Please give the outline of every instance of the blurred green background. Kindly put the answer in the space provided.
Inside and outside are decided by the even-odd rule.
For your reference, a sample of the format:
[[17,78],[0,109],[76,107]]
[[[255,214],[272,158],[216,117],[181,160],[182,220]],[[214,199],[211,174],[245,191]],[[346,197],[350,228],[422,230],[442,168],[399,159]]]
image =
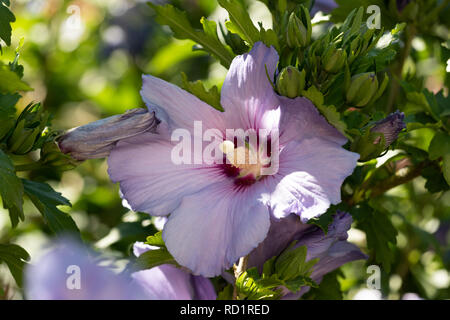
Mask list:
[[[25,69],[24,79],[35,90],[24,94],[18,105],[19,112],[31,101],[40,102],[53,114],[53,129],[64,130],[144,105],[139,94],[142,74],[150,73],[176,84],[181,84],[180,72],[185,72],[190,80],[203,79],[207,85],[221,85],[227,70],[204,52],[192,50],[193,42],[172,39],[169,28],[159,26],[154,20],[154,13],[143,1],[115,0],[64,1],[60,0],[15,0],[11,7],[17,19],[13,26],[12,47],[4,48],[3,59],[13,61],[15,49],[23,38],[21,61]],[[382,273],[382,293],[388,299],[401,299],[405,293],[412,292],[424,298],[450,298],[450,190],[431,194],[425,187],[426,180],[420,177],[409,183],[391,190],[377,200],[377,205],[390,213],[394,224],[398,229],[397,246],[393,249],[396,259],[390,273]],[[144,214],[130,212],[122,206],[117,186],[109,181],[106,160],[91,160],[85,162],[74,170],[65,172],[35,171],[28,177],[38,181],[46,181],[72,202],[73,208],[62,208],[72,215],[86,241],[116,257],[119,262],[130,254],[130,246],[135,240],[144,241],[146,236],[156,231],[151,218]],[[419,35],[412,41],[412,55],[407,59],[405,71],[415,75],[430,91],[437,92],[448,82],[448,52],[425,37]],[[52,236],[35,207],[25,203],[26,221],[12,230],[7,212],[0,207],[0,243],[12,242],[24,247],[35,260]],[[366,262],[353,262],[341,268],[340,283],[345,299],[351,299],[366,286]],[[186,10],[193,25],[200,26],[200,18],[204,16],[224,22],[226,16],[217,6],[216,1],[204,0],[173,1]],[[5,265],[0,265],[0,298],[21,299],[21,294]],[[433,135],[431,129],[419,129],[402,137],[404,142],[426,150]],[[252,18],[270,26],[269,13],[261,2],[249,1]],[[365,234],[354,227],[350,232],[350,240],[365,250]],[[314,30],[317,36],[327,25],[317,25]],[[406,105],[397,107],[403,111],[412,105]]]

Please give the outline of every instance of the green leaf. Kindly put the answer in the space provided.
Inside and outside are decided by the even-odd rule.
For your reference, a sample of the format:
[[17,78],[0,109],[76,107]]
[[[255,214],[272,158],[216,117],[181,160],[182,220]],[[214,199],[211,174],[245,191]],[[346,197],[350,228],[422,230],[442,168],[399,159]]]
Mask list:
[[306,286],[313,287],[317,287],[317,284],[309,277],[303,276],[301,275],[296,278],[291,280],[285,281],[284,282],[284,286],[289,290],[292,292],[298,292],[302,287]]
[[162,231],[159,231],[152,236],[148,236],[146,240],[146,244],[159,247],[165,247],[165,244],[163,239],[162,238]]
[[247,11],[243,6],[241,2],[237,0],[218,0],[220,6],[227,10],[229,15],[229,21],[227,21],[225,25],[230,32],[237,34],[244,40],[248,42],[252,47],[255,42],[260,41],[260,33],[253,23]]
[[437,132],[434,136],[430,143],[428,151],[429,153],[429,157],[431,160],[435,160],[446,155],[450,155],[450,135],[446,133],[442,132]]
[[20,98],[21,97],[19,94],[15,93],[13,94],[0,94],[0,112],[3,112],[8,111],[8,113],[14,113],[15,115],[15,111],[14,107]]
[[208,55],[208,53],[202,50],[191,50],[197,44],[191,40],[184,40],[172,39],[174,40],[162,47],[153,55],[146,68],[151,74],[155,76],[159,76],[172,68],[176,68],[176,65],[184,61],[192,58],[197,57]]
[[62,205],[71,206],[70,202],[59,193],[53,190],[51,186],[45,183],[43,183],[22,179],[25,190],[25,193],[40,212],[51,230],[56,234],[61,233],[73,232],[78,234],[79,230],[72,218],[68,214],[61,211],[56,206]]
[[356,12],[356,14],[349,19],[348,18],[348,22],[352,21],[351,26],[346,30],[342,30],[345,32],[344,35],[343,41],[344,43],[348,40],[352,38],[354,36],[358,35],[360,30],[363,18],[364,11],[363,7],[359,7]]
[[443,174],[444,177],[447,182],[447,183],[450,187],[450,152],[443,157],[443,164],[442,168]]
[[301,298],[308,300],[342,300],[343,297],[339,281],[338,280],[338,276],[343,276],[342,272],[338,269],[338,270],[332,272],[325,275],[322,280],[320,284],[317,288],[313,288]]
[[333,105],[327,106],[323,105],[319,107],[317,107],[322,114],[332,126],[333,126],[351,141],[352,139],[346,132],[347,127],[346,123],[342,120],[340,114]]
[[275,266],[275,262],[277,258],[277,256],[275,256],[271,258],[264,263],[263,268],[262,276],[265,277],[269,277],[273,274]]
[[23,200],[24,188],[21,180],[16,176],[14,166],[8,156],[0,149],[0,195],[2,199],[4,208],[9,210],[10,217],[11,221],[13,227],[17,226],[19,219],[24,220],[23,209]]
[[307,90],[302,92],[302,96],[306,97],[307,98],[317,107],[322,106],[324,102],[324,98],[322,93],[313,85],[314,86],[309,87]]
[[302,95],[310,100],[327,120],[327,121],[344,135],[351,140],[351,138],[346,132],[347,126],[345,122],[341,118],[340,114],[333,105],[328,106],[324,105],[324,99],[323,94],[314,86],[312,86],[306,90],[302,92]]
[[297,241],[295,241],[278,256],[274,256],[266,261],[263,266],[262,274],[260,275],[256,267],[250,268],[240,275],[236,281],[236,285],[239,299],[257,300],[278,299],[281,297],[280,287],[284,287],[292,292],[298,292],[304,286],[316,287],[315,282],[309,277],[312,272],[312,268],[318,261],[318,259],[312,259],[306,262],[307,250],[306,246],[301,246],[297,248],[293,249]]
[[436,118],[434,119],[438,119],[441,117],[448,115],[450,112],[450,99],[449,97],[445,97],[443,93],[443,90],[439,91],[436,95],[432,92],[428,91],[427,89],[423,89],[422,92],[425,97],[429,107],[430,113]]
[[225,111],[221,105],[220,100],[220,94],[217,86],[214,86],[208,90],[206,90],[203,83],[200,79],[194,82],[190,82],[187,77],[187,76],[183,71],[182,76],[182,84],[183,88],[211,106],[220,111]]
[[134,264],[134,269],[139,270],[143,270],[148,269],[164,264],[171,264],[177,266],[179,266],[168,250],[164,248],[161,248],[156,250],[150,250],[140,255],[136,260]]
[[231,300],[233,295],[233,286],[230,284],[229,284],[225,286],[222,291],[219,292],[217,296],[217,300]]
[[[0,39],[1,39],[5,42],[7,46],[11,46],[11,33],[12,29],[11,27],[11,23],[15,22],[15,17],[8,7],[10,5],[9,1],[3,0],[1,1],[0,2]],[[0,52],[1,50],[1,45],[0,47]]]
[[300,246],[294,249],[291,249],[295,246],[296,242],[295,240],[288,248],[284,250],[282,254],[279,256],[275,262],[275,271],[281,280],[288,282],[292,280],[298,281],[298,280],[302,281],[305,280],[305,277],[309,276],[312,271],[312,267],[318,262],[318,259],[312,259],[306,262],[307,250],[306,246]]
[[447,179],[443,174],[449,175],[444,171],[448,170],[448,164],[445,159],[447,156],[444,157],[442,172],[438,164],[434,163],[424,168],[421,173],[422,177],[426,178],[425,188],[431,193],[435,193],[443,191],[446,191],[450,189],[450,184]]
[[0,141],[7,138],[12,130],[15,126],[16,122],[15,115],[16,111],[14,107],[16,103],[20,96],[18,95],[4,95],[0,94]]
[[[334,22],[341,22],[345,20],[349,12],[362,6],[365,10],[369,5],[378,5],[381,9],[381,26],[393,27],[398,19],[394,18],[395,16],[388,9],[385,4],[386,0],[351,0],[353,1],[345,0],[335,0],[337,6],[331,13],[332,16],[331,19]],[[369,15],[365,12],[365,20]]]
[[9,66],[4,65],[0,61],[0,79],[3,79],[0,82],[0,93],[7,94],[11,93],[15,93],[18,91],[31,91],[32,89],[24,82],[20,79],[19,75],[15,72],[10,70]]
[[391,265],[394,260],[395,256],[391,246],[396,244],[397,231],[388,216],[382,212],[375,210],[366,203],[361,204],[352,208],[351,213],[357,223],[357,227],[366,233],[367,245],[368,248],[374,257],[376,262],[382,265],[386,272],[390,272]]
[[30,257],[26,250],[19,246],[14,244],[0,244],[0,262],[5,262],[19,287],[21,287],[23,282],[22,280],[23,270],[26,263],[30,258]]
[[276,281],[273,283],[259,283],[259,277],[255,278],[254,276],[257,271],[255,267],[246,271],[241,274],[236,281],[236,286],[238,293],[238,298],[241,300],[247,299],[248,300],[272,300],[280,298],[282,292],[278,289],[273,291],[273,288],[283,284],[281,281]]
[[20,78],[22,78],[24,73],[24,68],[23,66],[19,64],[20,51],[23,46],[23,43],[24,41],[22,37],[19,44],[15,51],[15,57],[13,61],[9,63],[9,67],[11,71],[15,72],[19,77]]
[[260,37],[261,41],[269,47],[272,46],[279,52],[280,52],[280,47],[278,37],[274,30],[270,29],[265,30],[262,25],[261,23],[260,25]]
[[170,4],[164,5],[156,5],[148,2],[148,5],[154,9],[157,14],[156,21],[161,24],[169,26],[174,33],[174,36],[179,39],[190,39],[201,45],[203,50],[207,51],[217,58],[227,68],[229,67],[234,56],[230,48],[228,48],[219,41],[217,34],[217,30],[213,30],[213,26],[214,22],[207,21],[206,19],[202,19],[203,31],[194,29],[190,23],[185,12],[180,11]]
[[327,233],[329,225],[333,222],[333,217],[336,213],[336,206],[332,205],[326,212],[319,217],[317,218],[310,219],[307,224],[313,224],[321,228],[324,233]]
[[352,74],[362,73],[366,72],[374,66],[373,71],[378,72],[382,71],[387,68],[392,61],[393,61],[396,56],[397,52],[393,48],[387,47],[382,49],[374,48],[366,55],[361,56],[356,59],[352,66]]

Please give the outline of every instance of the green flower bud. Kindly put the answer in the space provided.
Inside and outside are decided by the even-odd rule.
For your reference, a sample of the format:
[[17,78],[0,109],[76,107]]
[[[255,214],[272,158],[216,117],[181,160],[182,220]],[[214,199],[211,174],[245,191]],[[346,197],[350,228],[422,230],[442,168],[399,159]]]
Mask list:
[[290,48],[302,48],[308,46],[311,40],[312,27],[311,26],[311,21],[308,10],[301,5],[298,16],[293,11],[289,17],[287,28],[287,33],[286,37],[287,43]]
[[40,132],[37,130],[23,129],[25,130],[21,131],[21,135],[19,138],[15,140],[10,148],[9,147],[10,151],[16,154],[21,155],[25,154],[32,150],[34,143],[35,143]]
[[[385,150],[385,142],[382,134],[380,133],[371,132],[370,130],[367,130],[364,135],[356,138],[352,143],[351,148],[350,146],[351,151],[358,153],[360,157],[358,161],[363,162],[376,158]],[[379,140],[380,140],[378,144],[373,142]]]
[[402,130],[406,128],[406,125],[404,121],[404,113],[402,112],[396,111],[385,118],[375,123],[368,128],[363,135],[354,140],[351,146],[351,150],[360,154],[360,158],[359,161],[367,161],[376,158],[390,146],[395,141]]
[[305,88],[305,78],[306,74],[305,70],[299,71],[296,67],[288,66],[281,71],[277,78],[276,86],[279,94],[290,98],[294,98],[300,95],[301,91]]
[[348,103],[355,106],[360,107],[367,105],[378,90],[378,81],[376,75],[372,72],[371,72],[354,75],[351,79],[349,89],[347,90],[346,97]]
[[347,54],[346,51],[340,48],[336,49],[334,45],[327,48],[322,56],[322,62],[325,70],[330,73],[336,73],[342,69],[345,63],[347,58]]
[[76,167],[81,162],[74,159],[68,155],[62,153],[58,146],[56,142],[52,141],[46,143],[42,146],[41,151],[40,162],[44,165],[54,167],[58,169],[63,171],[72,169]]
[[8,140],[8,148],[10,152],[20,155],[25,154],[32,150],[35,143],[47,124],[48,117],[48,113],[43,112],[43,111],[39,104],[35,105],[29,104],[23,111],[17,120],[16,125],[12,134]]

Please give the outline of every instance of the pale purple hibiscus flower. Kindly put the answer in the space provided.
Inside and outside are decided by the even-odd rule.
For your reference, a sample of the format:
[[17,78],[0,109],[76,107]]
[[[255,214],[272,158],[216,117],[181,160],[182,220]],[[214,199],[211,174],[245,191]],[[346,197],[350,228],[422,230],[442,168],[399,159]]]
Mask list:
[[25,270],[25,291],[27,299],[38,300],[114,300],[145,299],[144,292],[137,284],[132,282],[130,278],[122,274],[116,274],[108,268],[100,266],[95,262],[93,252],[75,240],[66,238],[63,238],[56,241],[48,253],[43,256],[36,262],[28,266]]
[[[135,282],[139,283],[146,293],[148,297],[161,300],[215,300],[217,297],[213,286],[210,280],[201,276],[195,276],[186,271],[180,269],[172,265],[167,264],[149,269],[135,272],[131,275]],[[133,247],[133,252],[137,257],[149,250],[158,249],[138,241]]]
[[[351,226],[352,220],[351,216],[347,213],[338,211],[334,216],[327,233],[317,226],[312,224],[303,224],[298,217],[293,214],[283,219],[277,221],[273,221],[267,237],[257,248],[250,253],[248,263],[249,267],[257,266],[261,272],[265,261],[274,256],[279,256],[293,241],[297,241],[293,249],[303,245],[307,247],[307,254],[306,261],[317,258],[320,260],[314,265],[311,277],[316,283],[320,283],[324,275],[338,268],[344,264],[356,260],[367,259],[367,256],[355,245],[347,241],[348,234],[347,233]],[[309,290],[309,287],[303,287],[299,292],[293,293],[285,290],[284,299],[297,299]]]
[[[38,300],[170,300],[195,299],[216,299],[215,291],[209,279],[193,276],[185,271],[169,265],[164,265],[129,274],[125,273],[118,274],[104,266],[100,266],[94,259],[95,254],[89,249],[72,239],[60,239],[51,250],[34,264],[28,266],[25,271],[25,291],[27,299]],[[137,255],[152,248],[141,243],[136,243],[133,252]]]
[[[208,277],[218,275],[264,240],[270,227],[271,218],[280,219],[294,213],[304,222],[325,212],[329,206],[340,202],[340,188],[344,179],[352,173],[359,155],[341,148],[347,139],[327,122],[308,99],[300,97],[293,99],[279,96],[275,93],[267,76],[275,74],[278,58],[276,50],[258,42],[249,53],[235,57],[222,87],[221,104],[226,112],[218,111],[196,97],[174,85],[152,76],[144,76],[141,94],[150,112],[154,112],[160,121],[156,133],[146,132],[118,142],[113,148],[108,159],[110,177],[115,182],[119,182],[122,196],[133,210],[160,216],[170,215],[163,231],[163,238],[168,249],[178,263],[190,269],[194,274]],[[279,156],[277,160],[271,159],[279,168],[275,175],[260,176],[261,163],[251,166],[218,163],[206,164],[174,164],[171,157],[175,143],[169,138],[173,130],[180,128],[187,129],[193,135],[199,135],[194,129],[194,121],[201,121],[204,129],[216,129],[224,135],[227,129],[257,130],[262,129],[279,132],[279,149],[269,151]]]

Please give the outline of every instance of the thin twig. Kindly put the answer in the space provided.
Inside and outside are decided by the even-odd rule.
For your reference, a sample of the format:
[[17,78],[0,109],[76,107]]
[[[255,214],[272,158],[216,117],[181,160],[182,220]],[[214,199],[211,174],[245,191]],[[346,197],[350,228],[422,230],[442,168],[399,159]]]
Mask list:
[[374,198],[383,194],[389,190],[393,188],[406,183],[412,180],[421,175],[424,168],[432,164],[433,161],[425,160],[412,167],[410,167],[408,171],[405,175],[399,176],[394,174],[394,175],[375,184],[371,186],[371,180],[370,178],[362,184],[360,188],[354,192],[354,195],[346,202],[351,206],[352,206],[369,198]]
[[411,24],[408,24],[405,30],[405,44],[403,49],[400,54],[400,58],[397,63],[393,68],[392,72],[393,76],[387,103],[387,112],[389,113],[393,112],[394,107],[400,87],[400,82],[402,78],[402,73],[404,65],[410,53],[412,46],[412,40],[414,39],[416,32],[415,26]]

